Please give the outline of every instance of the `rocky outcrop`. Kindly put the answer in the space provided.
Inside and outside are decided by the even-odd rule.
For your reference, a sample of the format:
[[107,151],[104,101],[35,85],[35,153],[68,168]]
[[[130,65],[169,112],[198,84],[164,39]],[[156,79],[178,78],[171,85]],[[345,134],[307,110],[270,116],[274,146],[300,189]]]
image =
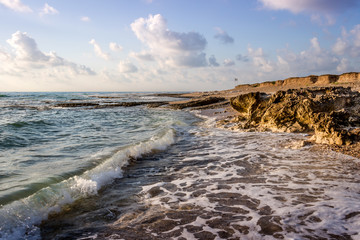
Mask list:
[[340,75],[329,74],[318,76],[312,75],[305,77],[293,77],[285,79],[286,80],[270,81],[261,83],[251,84],[238,85],[235,89],[240,89],[248,87],[269,87],[273,86],[278,87],[307,87],[334,84],[336,83],[341,84],[360,82],[360,73],[354,72],[344,73]]
[[168,104],[168,102],[162,101],[145,101],[147,102],[141,101],[143,102],[123,102],[103,103],[101,104],[93,102],[67,102],[55,104],[54,107],[71,108],[88,107],[86,108],[93,109],[111,108],[120,107],[133,107],[143,105],[145,105],[149,107],[157,107]]
[[224,102],[228,102],[227,101],[225,98],[221,97],[204,97],[206,98],[193,99],[186,101],[182,103],[177,103],[169,104],[169,107],[173,109],[180,109],[191,108],[193,109],[197,107],[204,108],[211,107],[211,105],[220,103]]
[[313,139],[318,143],[322,143],[340,145],[348,145],[359,140],[360,118],[360,93],[352,91],[350,88],[336,87],[325,87],[327,88],[294,89],[283,91],[279,91],[272,95],[268,95],[264,93],[256,92],[245,94],[230,99],[230,102],[232,107],[239,112],[238,122],[238,126],[243,129],[254,129],[263,131],[267,130],[285,132],[314,132]]

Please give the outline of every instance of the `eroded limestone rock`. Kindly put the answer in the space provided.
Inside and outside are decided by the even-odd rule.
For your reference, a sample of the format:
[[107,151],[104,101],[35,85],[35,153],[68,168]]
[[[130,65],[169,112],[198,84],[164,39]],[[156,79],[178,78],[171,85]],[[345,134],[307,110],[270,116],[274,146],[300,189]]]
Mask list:
[[235,97],[230,100],[231,106],[240,113],[238,119],[239,127],[245,129],[254,129],[263,131],[296,132],[314,132],[313,140],[318,143],[341,145],[348,145],[359,140],[360,114],[360,93],[352,91],[350,88],[336,87],[327,87],[325,88],[297,89],[292,89],[285,91],[279,91],[272,95],[256,92],[245,94]]

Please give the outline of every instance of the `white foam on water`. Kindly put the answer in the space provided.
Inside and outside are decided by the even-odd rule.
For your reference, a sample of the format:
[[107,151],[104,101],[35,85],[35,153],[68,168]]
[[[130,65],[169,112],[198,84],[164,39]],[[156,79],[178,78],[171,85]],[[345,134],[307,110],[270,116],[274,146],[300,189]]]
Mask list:
[[[276,234],[280,234],[286,239],[302,239],[305,235],[324,238],[329,238],[332,234],[336,236],[349,235],[355,239],[359,238],[360,220],[360,175],[357,170],[351,169],[352,163],[358,163],[358,159],[332,152],[320,152],[298,143],[306,139],[306,135],[281,133],[256,133],[234,132],[200,127],[191,131],[200,143],[206,143],[204,148],[197,148],[190,150],[183,160],[185,164],[195,162],[172,174],[176,177],[170,183],[176,185],[177,190],[167,191],[165,183],[157,183],[143,187],[143,202],[149,206],[161,206],[166,209],[174,210],[184,205],[192,205],[196,209],[200,208],[205,212],[219,212],[224,203],[213,198],[214,195],[236,194],[243,197],[245,202],[231,203],[231,207],[243,209],[249,213],[239,214],[246,217],[246,220],[231,223],[229,227],[235,232],[233,236],[243,239],[273,239],[272,235],[264,235],[258,222],[263,216],[279,217],[278,225],[283,229]],[[204,231],[212,232],[220,239],[218,233],[221,229],[209,227],[207,223],[210,219],[199,219],[187,225],[202,226]],[[163,193],[152,197],[149,190],[153,187],[160,187]],[[241,232],[235,229],[234,223],[248,228],[248,233]],[[181,236],[194,237],[193,233],[189,233],[184,226],[176,226],[184,229]],[[270,213],[260,213],[260,209],[269,207]],[[193,193],[200,190],[204,192],[195,197]]]
[[8,240],[17,239],[40,239],[40,233],[37,226],[42,220],[46,219],[49,213],[60,211],[63,206],[71,203],[80,198],[97,194],[99,189],[104,186],[111,183],[116,178],[121,178],[123,173],[122,168],[128,164],[130,159],[136,159],[144,155],[152,153],[154,151],[164,150],[175,142],[175,131],[172,129],[169,130],[140,143],[124,147],[114,154],[104,162],[92,169],[85,172],[81,175],[72,177],[69,179],[42,189],[36,193],[24,199],[13,202],[0,208],[0,239]]

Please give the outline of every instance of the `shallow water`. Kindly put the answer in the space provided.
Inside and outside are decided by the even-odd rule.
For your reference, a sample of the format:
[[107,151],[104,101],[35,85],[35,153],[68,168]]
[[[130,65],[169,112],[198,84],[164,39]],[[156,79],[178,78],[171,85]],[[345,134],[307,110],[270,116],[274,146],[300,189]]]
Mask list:
[[[306,136],[299,134],[256,133],[236,132],[213,128],[211,119],[200,122],[196,116],[187,112],[136,107],[132,108],[107,109],[95,119],[96,110],[80,110],[92,115],[85,119],[103,128],[98,131],[109,137],[98,141],[104,145],[88,158],[81,155],[90,150],[86,136],[82,147],[71,143],[79,157],[76,161],[64,157],[64,161],[73,162],[75,167],[95,158],[93,165],[40,189],[35,194],[2,206],[1,212],[2,238],[45,239],[359,239],[360,219],[360,189],[359,160],[333,152],[321,152],[309,146],[299,147]],[[133,120],[127,122],[126,128],[118,129],[119,121],[126,121],[124,110]],[[105,117],[117,120],[104,131]],[[54,109],[60,111],[75,111],[72,109]],[[42,206],[47,206],[44,211],[40,210]],[[122,135],[125,130],[128,137]],[[88,134],[89,128],[83,134]],[[53,151],[51,146],[47,151]]]

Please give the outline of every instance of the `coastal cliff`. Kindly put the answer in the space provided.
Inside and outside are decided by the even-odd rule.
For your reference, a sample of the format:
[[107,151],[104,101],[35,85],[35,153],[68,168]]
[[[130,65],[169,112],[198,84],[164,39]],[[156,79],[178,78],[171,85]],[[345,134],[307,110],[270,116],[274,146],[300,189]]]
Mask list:
[[339,87],[328,87],[324,88],[292,89],[285,91],[279,91],[272,95],[259,92],[254,92],[240,95],[230,99],[230,105],[240,113],[236,120],[237,127],[243,129],[249,129],[262,131],[289,132],[299,132],[314,133],[313,140],[317,143],[323,143],[333,145],[349,145],[355,142],[359,141],[360,113],[360,93],[347,88]]
[[333,84],[341,84],[339,85],[356,83],[360,82],[360,73],[356,72],[350,72],[348,73],[344,73],[340,75],[329,74],[318,76],[312,75],[305,77],[292,77],[282,80],[262,82],[263,83],[247,84],[239,85],[234,88],[239,90],[251,87],[260,87],[258,88],[266,87],[292,87],[290,88],[306,87],[327,86]]

